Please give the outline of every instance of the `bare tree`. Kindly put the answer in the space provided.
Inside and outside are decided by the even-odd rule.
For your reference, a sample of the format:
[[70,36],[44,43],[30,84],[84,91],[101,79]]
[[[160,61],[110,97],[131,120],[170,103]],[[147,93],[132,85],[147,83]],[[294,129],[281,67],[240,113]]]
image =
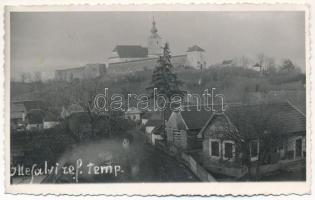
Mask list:
[[266,73],[271,74],[275,74],[277,71],[275,61],[276,60],[272,57],[266,57],[265,59],[265,63]]
[[95,95],[97,94],[98,80],[85,80],[79,82],[78,86],[74,92],[76,93],[75,95],[78,103],[82,106],[87,113],[89,117],[89,119],[91,126],[91,136],[94,137],[95,135],[95,123],[96,125],[98,115],[95,114],[94,111],[93,103]]
[[[286,129],[284,125],[270,106],[272,105],[267,104],[262,104],[260,105],[252,105],[244,106],[232,114],[234,119],[236,119],[234,124],[239,134],[236,134],[236,140],[239,141],[240,148],[243,155],[242,160],[244,164],[248,169],[248,174],[250,179],[253,178],[258,179],[260,175],[260,167],[261,165],[269,162],[269,158],[274,151],[274,148],[280,146],[284,141],[283,133],[285,133]],[[251,159],[251,146],[253,141],[259,141],[259,151],[257,160],[254,165]],[[253,170],[256,173],[252,174]]]
[[257,63],[256,64],[258,68],[259,66],[259,71],[262,72],[263,72],[265,65],[265,58],[266,58],[265,54],[261,53],[257,55]]
[[290,59],[284,59],[282,64],[280,70],[284,72],[289,72],[295,70],[296,67]]
[[25,83],[27,79],[27,74],[24,72],[20,74],[20,79],[22,83]]
[[241,55],[240,62],[240,63],[242,67],[247,68],[250,62],[249,58],[243,55],[242,57]]
[[42,82],[42,73],[38,71],[36,72],[34,72],[34,82]]

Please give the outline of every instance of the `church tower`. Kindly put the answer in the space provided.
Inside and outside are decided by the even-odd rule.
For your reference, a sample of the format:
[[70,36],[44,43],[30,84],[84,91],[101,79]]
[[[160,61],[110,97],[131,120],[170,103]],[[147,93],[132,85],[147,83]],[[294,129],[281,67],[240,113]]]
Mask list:
[[162,46],[163,46],[162,42],[162,38],[158,35],[158,31],[156,27],[156,23],[155,23],[154,19],[153,19],[151,31],[151,34],[148,39],[148,56],[151,57],[157,57],[161,55],[162,55]]

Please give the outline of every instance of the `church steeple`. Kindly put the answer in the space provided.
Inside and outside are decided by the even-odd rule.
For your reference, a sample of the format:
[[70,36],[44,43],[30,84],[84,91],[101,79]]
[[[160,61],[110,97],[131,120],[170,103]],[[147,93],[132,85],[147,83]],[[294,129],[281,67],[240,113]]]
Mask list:
[[148,51],[149,57],[156,57],[162,54],[162,39],[158,34],[158,30],[156,26],[156,23],[153,17],[152,23],[152,27],[150,31],[151,33],[148,39]]
[[158,31],[156,27],[156,23],[153,17],[151,32],[153,34],[157,34]]

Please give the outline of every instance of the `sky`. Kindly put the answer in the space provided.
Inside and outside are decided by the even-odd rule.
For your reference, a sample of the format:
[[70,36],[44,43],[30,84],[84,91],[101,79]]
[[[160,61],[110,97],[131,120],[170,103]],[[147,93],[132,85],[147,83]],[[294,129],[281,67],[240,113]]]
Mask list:
[[206,50],[206,59],[208,64],[220,63],[224,60],[244,55],[254,57],[258,54],[263,53],[278,60],[288,58],[305,70],[305,25],[304,12],[298,11],[277,11],[267,12],[263,11],[249,12],[211,12],[207,11],[156,12],[149,12],[15,12],[11,13],[11,44],[11,78],[18,79],[21,73],[40,71],[49,76],[53,74],[53,70],[82,66],[88,63],[105,63],[116,45],[138,45],[147,46],[147,41],[152,25],[152,18],[154,17],[159,34],[165,41],[169,42],[172,55],[184,54],[190,46],[197,45]]

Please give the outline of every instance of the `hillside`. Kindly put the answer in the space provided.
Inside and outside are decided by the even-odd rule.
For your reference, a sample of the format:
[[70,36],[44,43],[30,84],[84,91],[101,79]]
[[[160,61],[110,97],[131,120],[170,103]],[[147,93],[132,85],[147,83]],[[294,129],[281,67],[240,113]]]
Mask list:
[[[266,98],[274,100],[282,100],[287,99],[292,101],[300,108],[305,109],[305,75],[297,72],[278,73],[261,75],[258,71],[236,67],[214,67],[202,71],[191,69],[184,69],[180,68],[175,70],[179,79],[183,82],[182,89],[191,93],[200,94],[206,89],[216,88],[216,93],[224,94],[226,102],[246,102],[259,101]],[[11,82],[11,99],[41,99],[59,110],[63,106],[77,101],[85,95],[95,96],[96,93],[104,93],[104,88],[109,88],[109,94],[118,93],[125,95],[129,93],[136,94],[146,94],[149,92],[145,89],[150,85],[151,79],[152,71],[148,70],[125,75],[108,75],[92,80],[75,80],[69,83],[65,82],[50,81],[41,83],[25,83]]]

